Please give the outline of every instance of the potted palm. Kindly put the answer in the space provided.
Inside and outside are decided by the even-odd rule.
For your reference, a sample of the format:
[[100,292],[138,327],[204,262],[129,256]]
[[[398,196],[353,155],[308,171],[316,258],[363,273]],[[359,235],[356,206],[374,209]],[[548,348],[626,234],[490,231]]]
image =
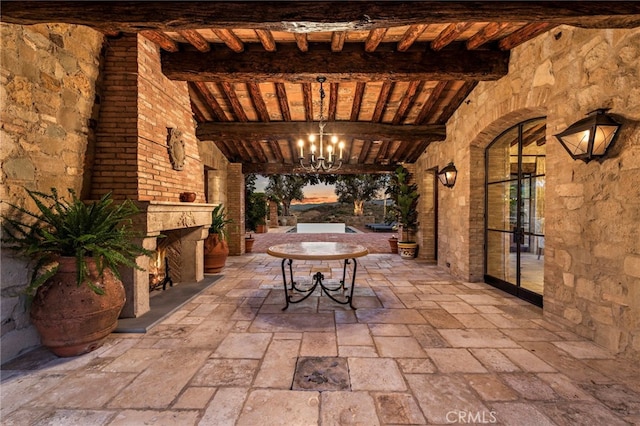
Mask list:
[[227,241],[228,235],[226,227],[228,223],[232,223],[232,219],[227,218],[226,212],[222,204],[218,204],[212,212],[212,223],[209,229],[209,234],[207,238],[204,242],[204,271],[207,273],[217,273],[221,271],[225,265],[229,252]]
[[37,208],[34,212],[12,204],[13,212],[10,216],[3,215],[3,242],[20,256],[26,257],[32,266],[31,279],[26,291],[30,302],[30,318],[40,335],[42,344],[59,356],[75,356],[97,349],[117,325],[117,320],[125,302],[125,291],[117,268],[122,266],[140,269],[134,260],[141,255],[151,255],[150,251],[132,242],[131,237],[142,237],[132,232],[132,217],[139,212],[131,200],[114,204],[110,193],[91,203],[82,202],[73,191],[69,189],[70,201],[60,196],[55,188],[49,194],[27,190],[29,196]]
[[415,240],[415,234],[418,224],[418,214],[417,209],[419,194],[417,191],[417,184],[411,182],[412,174],[403,166],[399,166],[391,178],[388,186],[386,192],[390,196],[394,203],[392,208],[396,215],[399,226],[399,231],[400,237],[398,241],[398,250],[402,258],[415,258],[418,244]]

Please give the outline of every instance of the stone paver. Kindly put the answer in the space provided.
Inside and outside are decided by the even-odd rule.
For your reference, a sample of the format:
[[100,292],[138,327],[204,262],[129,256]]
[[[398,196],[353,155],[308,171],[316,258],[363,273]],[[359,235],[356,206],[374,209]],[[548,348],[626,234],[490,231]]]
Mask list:
[[[100,349],[80,357],[59,359],[42,348],[2,365],[0,422],[4,425],[136,425],[140,424],[213,425],[326,425],[361,424],[372,425],[497,423],[507,425],[639,424],[640,418],[640,367],[580,337],[543,316],[541,310],[485,284],[459,282],[434,265],[389,254],[372,254],[359,260],[355,304],[357,311],[315,295],[285,311],[279,260],[258,252],[229,258],[221,279],[144,334],[112,334]],[[351,391],[291,390],[297,361],[303,357],[339,357],[347,360]],[[336,265],[308,262],[294,273],[300,277],[312,270],[323,270],[336,277]]]

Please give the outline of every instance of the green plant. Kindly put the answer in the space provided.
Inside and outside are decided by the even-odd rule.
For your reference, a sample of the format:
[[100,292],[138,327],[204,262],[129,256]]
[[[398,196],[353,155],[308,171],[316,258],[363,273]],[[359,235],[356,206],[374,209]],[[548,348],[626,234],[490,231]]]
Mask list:
[[226,225],[233,222],[233,219],[228,218],[223,204],[218,204],[212,212],[212,223],[209,229],[209,234],[217,234],[220,241],[228,239],[228,232],[226,228]]
[[20,255],[27,257],[35,263],[30,282],[27,288],[27,295],[33,296],[38,287],[44,283],[58,271],[57,259],[62,256],[75,257],[77,272],[77,286],[86,283],[96,294],[103,294],[103,290],[88,280],[89,273],[87,263],[87,258],[94,258],[99,277],[103,276],[104,269],[108,268],[120,279],[118,267],[122,265],[142,270],[135,262],[135,258],[140,255],[151,255],[151,251],[147,250],[131,241],[132,237],[141,236],[132,232],[132,216],[140,211],[130,199],[114,205],[110,192],[99,200],[87,204],[80,200],[72,189],[68,190],[72,200],[67,200],[59,195],[56,189],[52,187],[51,194],[28,190],[28,194],[37,207],[37,212],[32,212],[23,207],[10,204],[16,214],[10,217],[3,215],[3,242]]
[[247,230],[256,231],[257,225],[262,225],[266,224],[267,208],[267,196],[263,193],[252,193],[247,201],[246,208],[246,219],[245,226]]
[[401,242],[410,242],[417,228],[418,222],[418,214],[417,209],[419,194],[417,191],[418,187],[416,183],[411,183],[411,173],[403,166],[399,166],[391,177],[386,192],[394,202],[392,208],[396,215],[396,219],[402,228]]

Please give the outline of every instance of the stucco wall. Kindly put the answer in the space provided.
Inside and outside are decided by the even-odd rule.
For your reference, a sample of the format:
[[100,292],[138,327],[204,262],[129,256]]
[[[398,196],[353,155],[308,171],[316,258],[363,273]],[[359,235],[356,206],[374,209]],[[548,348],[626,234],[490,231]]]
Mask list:
[[[0,23],[0,49],[1,53],[0,86],[1,121],[0,130],[0,161],[2,165],[0,196],[3,214],[7,211],[6,201],[32,207],[26,198],[25,188],[47,192],[53,187],[63,190],[70,187],[80,194],[83,186],[83,171],[88,139],[90,135],[89,123],[94,115],[95,82],[99,75],[100,57],[103,41],[102,34],[88,28],[70,25],[38,25],[27,27]],[[1,319],[2,329],[1,356],[3,361],[14,356],[24,349],[38,344],[39,338],[30,323],[23,302],[22,292],[28,280],[28,271],[24,261],[12,258],[7,250],[2,250],[1,287]]]
[[[484,189],[484,149],[500,132],[523,120],[540,116],[547,116],[546,228],[544,311],[548,317],[568,325],[574,331],[614,351],[638,358],[640,354],[640,118],[640,30],[589,30],[560,26],[513,50],[508,75],[497,81],[480,83],[447,124],[447,140],[432,144],[418,162],[418,170],[444,166],[454,160],[459,172],[454,190],[439,190],[438,263],[460,277],[470,281],[482,281],[483,269]],[[625,122],[620,136],[605,160],[586,163],[572,160],[553,136],[594,109],[608,107]]]

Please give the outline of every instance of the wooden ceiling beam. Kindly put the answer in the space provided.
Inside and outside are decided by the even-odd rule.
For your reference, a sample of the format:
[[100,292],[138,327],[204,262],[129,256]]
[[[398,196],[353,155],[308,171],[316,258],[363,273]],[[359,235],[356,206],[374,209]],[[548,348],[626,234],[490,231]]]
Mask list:
[[274,156],[279,163],[284,163],[284,157],[278,144],[275,140],[271,139],[270,138],[267,142]]
[[333,81],[330,85],[329,105],[327,119],[330,121],[335,121],[336,117],[337,110],[338,96],[338,83],[333,83]]
[[[298,164],[257,163],[242,163],[242,170],[243,174],[253,173],[265,175],[278,174],[305,174],[309,173]],[[397,165],[390,165],[350,164],[343,164],[340,169],[336,171],[332,171],[331,174],[375,174],[390,173],[394,171]]]
[[239,100],[237,95],[231,82],[223,81],[225,82],[220,83],[219,86],[221,92],[226,99],[230,106],[237,120],[241,122],[247,122],[248,118],[245,113],[242,105]]
[[441,50],[445,47],[451,43],[457,38],[465,31],[472,26],[472,23],[466,22],[457,22],[449,25],[432,41],[430,46],[432,50],[437,51]]
[[177,44],[170,38],[163,33],[158,31],[146,30],[148,31],[141,31],[140,34],[151,41],[157,44],[161,48],[169,52],[177,52],[179,49]]
[[291,121],[291,116],[286,90],[284,83],[277,82],[275,85],[276,93],[283,121]]
[[270,117],[267,108],[258,84],[256,83],[248,83],[247,85],[249,92],[250,98],[260,120],[264,122],[270,122]]
[[358,81],[356,85],[356,90],[355,90],[351,113],[350,120],[354,122],[358,121],[358,119],[361,107],[363,97],[366,86],[366,82],[362,82]]
[[303,83],[302,86],[303,101],[303,105],[305,113],[305,120],[309,122],[313,120],[313,105],[311,91],[311,83]]
[[346,31],[337,31],[332,33],[331,42],[331,51],[334,52],[338,52],[342,51],[346,37]]
[[200,52],[206,52],[210,51],[210,46],[207,40],[199,33],[195,30],[180,30],[179,34],[183,37]]
[[361,150],[358,158],[357,163],[362,164],[364,164],[366,160],[367,156],[370,151],[373,144],[373,141],[369,140],[365,140]]
[[[253,122],[228,122],[222,123],[208,122],[199,124],[196,131],[196,136],[201,140],[233,139],[260,140],[267,138],[278,139],[287,139],[294,135],[302,135],[317,131],[317,122],[271,122],[267,123]],[[336,121],[338,122],[329,122],[331,129],[331,133],[343,138],[353,137],[363,140],[398,140],[410,142],[426,140],[433,141],[444,140],[446,136],[445,125],[406,125],[396,126],[388,124],[361,122]]]
[[318,73],[318,66],[322,63],[322,73],[330,82],[367,81],[453,80],[497,80],[508,73],[509,51],[478,50],[465,52],[446,50],[437,52],[416,50],[400,52],[379,49],[374,52],[364,52],[361,46],[354,46],[350,49],[328,55],[326,51],[312,50],[303,54],[293,45],[281,45],[277,55],[262,51],[246,51],[240,54],[227,50],[215,50],[205,53],[194,51],[183,51],[172,53],[162,52],[161,57],[163,73],[172,80],[191,81],[245,81],[260,82],[265,81],[312,82],[316,80]]
[[373,115],[371,121],[374,122],[381,122],[385,109],[394,87],[396,83],[388,81],[385,81],[382,86],[380,93],[377,100]]
[[301,33],[295,33],[294,35],[298,49],[302,52],[307,52],[309,48],[308,43],[307,34]]
[[213,31],[219,39],[220,38],[225,44],[225,45],[235,52],[239,53],[244,51],[244,45],[240,38],[235,35],[230,29],[213,29]]
[[400,124],[404,122],[409,111],[415,102],[416,100],[416,94],[421,92],[424,85],[424,81],[411,81],[402,99],[394,117],[391,124]]
[[417,117],[414,124],[420,125],[425,123],[429,121],[433,114],[437,105],[442,93],[447,86],[447,81],[440,81],[436,86],[431,92],[428,99],[422,106],[422,108]]
[[466,81],[463,85],[457,92],[450,101],[445,108],[436,122],[442,123],[446,123],[449,119],[455,112],[460,106],[464,100],[471,92],[476,86],[479,82],[472,82]]
[[472,50],[476,49],[484,44],[501,35],[510,25],[510,23],[502,22],[492,22],[487,24],[483,29],[467,40],[466,45],[467,49]]
[[374,29],[370,31],[368,36],[364,44],[364,48],[366,52],[372,52],[376,50],[378,46],[382,41],[387,31],[387,28],[377,28],[379,29]]
[[211,109],[214,115],[218,121],[229,121],[226,115],[221,107],[207,86],[205,82],[189,82],[189,84],[193,89],[198,91],[202,99],[206,102],[207,106]]
[[397,50],[401,52],[406,51],[418,38],[425,30],[429,26],[426,24],[416,24],[410,26],[405,33],[402,38],[397,45]]
[[556,26],[556,24],[546,23],[532,23],[525,26],[500,40],[499,47],[502,50],[510,50],[519,45],[533,38],[542,33],[550,30]]
[[275,52],[277,49],[275,40],[273,36],[269,30],[256,29],[255,32],[264,48],[268,52]]
[[328,31],[370,30],[383,27],[413,25],[417,22],[442,23],[463,22],[547,22],[594,28],[632,28],[640,25],[640,2],[632,1],[586,2],[582,1],[540,2],[519,1],[507,2],[494,1],[480,2],[456,1],[392,2],[386,1],[364,2],[322,1],[256,2],[209,2],[205,5],[200,1],[183,1],[179,2],[149,1],[108,2],[100,1],[67,1],[27,2],[7,1],[2,4],[2,22],[26,25],[42,23],[68,23],[128,32],[137,32],[145,30],[170,31],[204,28],[230,29],[235,28],[247,28],[305,33]]

